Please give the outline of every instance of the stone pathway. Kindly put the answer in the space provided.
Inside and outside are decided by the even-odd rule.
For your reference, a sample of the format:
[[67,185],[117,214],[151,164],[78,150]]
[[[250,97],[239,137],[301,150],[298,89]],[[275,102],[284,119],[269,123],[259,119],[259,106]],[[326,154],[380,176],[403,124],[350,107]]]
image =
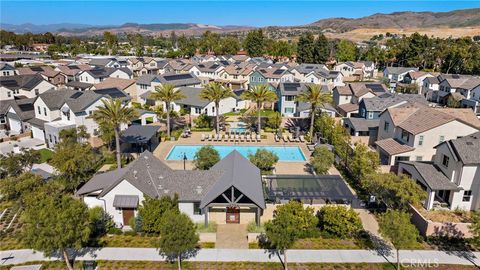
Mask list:
[[247,230],[247,225],[243,224],[223,224],[217,226],[216,241],[215,247],[218,249],[248,249]]

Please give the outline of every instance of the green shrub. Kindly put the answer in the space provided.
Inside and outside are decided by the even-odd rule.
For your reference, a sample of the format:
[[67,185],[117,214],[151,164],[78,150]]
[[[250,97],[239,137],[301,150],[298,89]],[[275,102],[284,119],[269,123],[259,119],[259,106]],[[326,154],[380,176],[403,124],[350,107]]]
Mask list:
[[326,147],[316,147],[313,153],[311,158],[310,163],[314,170],[316,174],[326,174],[330,168],[333,164],[334,160],[334,154]]
[[273,166],[277,163],[279,159],[277,155],[274,153],[270,151],[263,149],[258,149],[255,154],[249,154],[248,157],[251,163],[252,163],[256,166],[261,170],[263,174],[271,174],[272,169],[273,171]]
[[344,206],[328,205],[321,208],[318,214],[319,224],[321,231],[333,236],[341,238],[347,238],[351,237],[355,234],[362,229],[362,224],[360,219],[357,213],[352,209]]
[[193,163],[197,169],[203,170],[207,170],[209,169],[218,162],[220,161],[220,156],[217,150],[215,150],[212,146],[208,145],[202,147],[196,152]]
[[194,122],[196,127],[199,128],[211,128],[213,124],[213,118],[205,114],[201,114],[192,122]]
[[212,221],[211,220],[206,228],[205,225],[202,221],[202,223],[197,223],[196,226],[196,231],[199,232],[208,233],[212,233],[217,231],[217,226],[216,222]]
[[256,222],[252,221],[253,222],[248,223],[247,228],[247,232],[252,233],[264,233],[265,231],[263,225],[257,226]]

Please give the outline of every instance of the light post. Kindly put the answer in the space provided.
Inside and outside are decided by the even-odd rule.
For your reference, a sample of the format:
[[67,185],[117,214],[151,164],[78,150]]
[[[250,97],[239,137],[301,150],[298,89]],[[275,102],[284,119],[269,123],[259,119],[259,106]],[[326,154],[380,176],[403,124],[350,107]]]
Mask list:
[[185,171],[186,169],[186,165],[187,157],[185,152],[184,151],[183,160],[183,165]]

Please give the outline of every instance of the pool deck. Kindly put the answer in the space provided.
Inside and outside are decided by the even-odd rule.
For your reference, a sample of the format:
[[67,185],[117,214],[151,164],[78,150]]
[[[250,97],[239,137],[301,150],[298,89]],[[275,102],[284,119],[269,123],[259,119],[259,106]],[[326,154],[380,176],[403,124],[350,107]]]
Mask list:
[[[162,141],[154,151],[154,155],[158,157],[173,169],[183,169],[184,161],[172,160],[166,160],[166,158],[173,146],[178,145],[230,145],[260,146],[258,145],[267,146],[298,146],[302,150],[303,154],[308,161],[311,152],[307,148],[305,143],[287,142],[289,143],[279,142],[275,142],[273,133],[264,133],[261,135],[266,135],[267,139],[262,139],[261,142],[227,142],[201,141],[201,134],[208,134],[210,133],[193,132],[191,138],[181,138],[177,141]],[[295,162],[290,161],[286,162],[279,161],[276,166],[276,174],[311,174],[306,169],[307,161]],[[192,161],[186,161],[185,163],[187,171],[195,168],[194,167]]]

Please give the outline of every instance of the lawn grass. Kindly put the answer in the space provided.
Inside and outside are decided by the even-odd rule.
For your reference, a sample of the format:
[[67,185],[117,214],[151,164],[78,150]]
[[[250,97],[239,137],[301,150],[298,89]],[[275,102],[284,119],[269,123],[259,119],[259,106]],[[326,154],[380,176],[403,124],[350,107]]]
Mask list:
[[102,247],[141,247],[148,248],[155,247],[155,243],[159,237],[146,236],[136,235],[108,235],[101,237],[98,241],[98,245]]
[[44,148],[43,149],[37,150],[40,154],[40,163],[44,163],[47,162],[52,159],[54,152],[48,149]]
[[[182,262],[182,269],[189,270],[225,270],[223,269],[240,270],[258,269],[269,270],[279,270],[283,269],[280,263],[243,262]],[[289,269],[298,270],[313,270],[317,269],[328,270],[393,270],[396,268],[391,264],[377,264],[357,263],[353,264],[327,263],[288,263]],[[138,270],[142,269],[157,270],[173,270],[178,268],[176,262],[161,262],[139,261],[97,261],[97,265],[98,269],[107,270]],[[42,270],[52,270],[65,269],[65,263],[62,261],[51,261],[49,262],[32,262],[22,265],[42,264]],[[463,270],[478,269],[473,266],[453,265],[439,265],[436,270]],[[82,269],[82,262],[78,261],[74,263],[74,269],[78,270]],[[12,266],[0,266],[0,270],[8,270]],[[409,267],[404,269],[418,270],[426,268]]]
[[217,224],[214,222],[209,222],[207,227],[205,227],[205,224],[201,222],[202,223],[196,223],[196,231],[199,233],[213,233],[217,231]]
[[0,250],[9,250],[22,249],[27,248],[24,244],[19,241],[19,239],[8,234],[7,235],[1,236],[0,237]]

